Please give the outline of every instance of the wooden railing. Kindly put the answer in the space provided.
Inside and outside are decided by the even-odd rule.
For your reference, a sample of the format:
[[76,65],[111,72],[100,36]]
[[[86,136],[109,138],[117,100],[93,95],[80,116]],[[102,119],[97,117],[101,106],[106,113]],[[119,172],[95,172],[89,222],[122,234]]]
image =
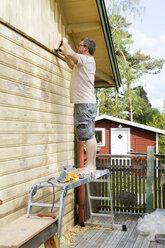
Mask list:
[[[112,155],[108,154],[102,155],[97,155],[97,169],[109,169],[111,174],[111,188],[113,199],[113,207],[115,212],[126,213],[138,214],[142,214],[146,212],[150,213],[156,208],[165,208],[165,159],[165,155],[153,154],[153,148],[149,146],[147,154],[133,154],[118,156],[120,155]],[[109,189],[106,183],[103,183],[99,185],[95,184],[91,185],[91,191],[96,195],[108,196]],[[94,202],[96,210],[101,211],[111,211],[109,201],[105,200]]]
[[[113,205],[114,211],[119,212],[139,213],[143,213],[145,211],[146,193],[145,195],[146,175],[146,156],[144,155],[133,156],[129,155],[122,156],[112,155],[105,156],[101,156],[97,158],[97,169],[109,169],[111,174],[111,188],[113,199]],[[110,211],[109,205],[109,201],[99,201],[98,206],[99,210],[104,211]],[[101,186],[102,194],[106,195],[109,189],[107,190],[105,185]]]

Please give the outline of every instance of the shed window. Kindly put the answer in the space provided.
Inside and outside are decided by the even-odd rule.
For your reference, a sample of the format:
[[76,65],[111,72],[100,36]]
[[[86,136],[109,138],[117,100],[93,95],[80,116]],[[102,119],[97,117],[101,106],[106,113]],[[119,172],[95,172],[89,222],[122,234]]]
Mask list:
[[95,128],[95,136],[97,141],[97,145],[100,146],[105,146],[105,129],[103,128]]

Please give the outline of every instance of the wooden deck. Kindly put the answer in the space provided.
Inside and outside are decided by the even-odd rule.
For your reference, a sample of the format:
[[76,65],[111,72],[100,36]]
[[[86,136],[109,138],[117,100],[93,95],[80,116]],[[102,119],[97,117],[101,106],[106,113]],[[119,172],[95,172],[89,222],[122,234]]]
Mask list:
[[137,233],[137,228],[136,230],[137,223],[139,216],[127,215],[116,215],[115,218],[115,223],[121,224],[127,226],[127,231],[113,230],[114,231],[99,229],[101,230],[86,230],[82,231],[76,236],[75,237],[73,242],[71,243],[63,243],[61,244],[61,248],[161,248],[165,247],[165,241],[163,244],[150,241],[145,237]]

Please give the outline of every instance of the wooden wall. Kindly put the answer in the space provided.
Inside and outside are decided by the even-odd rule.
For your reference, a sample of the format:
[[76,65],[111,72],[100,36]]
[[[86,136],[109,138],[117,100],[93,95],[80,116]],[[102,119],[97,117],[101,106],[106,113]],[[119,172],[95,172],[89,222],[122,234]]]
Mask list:
[[60,0],[38,0],[40,1],[32,0],[0,0],[0,18],[1,18],[8,22],[15,27],[24,32],[38,41],[52,49],[58,46],[62,35],[65,36],[65,17],[63,14],[62,9],[60,5]]
[[[0,199],[3,203],[0,207],[0,226],[16,218],[26,212],[28,200],[28,193],[31,187],[37,182],[44,181],[59,174],[62,166],[74,164],[74,139],[73,116],[73,107],[70,103],[69,96],[69,86],[71,73],[64,61],[56,56],[51,51],[58,46],[62,34],[65,35],[65,23],[63,15],[60,11],[60,6],[56,1],[48,0],[37,1],[35,0],[0,0],[0,16],[1,20],[0,27]],[[73,191],[70,191],[66,199],[66,203],[63,231],[73,225],[74,221],[74,215],[73,208],[74,202]],[[49,188],[38,191],[36,196],[37,200],[52,203],[52,189]],[[56,200],[58,201],[60,192],[56,192]],[[10,24],[17,29],[18,30],[11,29]],[[3,25],[6,21],[10,25]],[[44,49],[39,43],[45,46]],[[21,35],[22,31],[26,35]]]

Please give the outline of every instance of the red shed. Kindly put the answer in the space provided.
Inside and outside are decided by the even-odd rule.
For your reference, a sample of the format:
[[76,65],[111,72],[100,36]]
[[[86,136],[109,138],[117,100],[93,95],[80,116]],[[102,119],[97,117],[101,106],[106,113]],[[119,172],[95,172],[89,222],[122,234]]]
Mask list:
[[161,134],[165,135],[165,130],[160,129],[145,125],[130,121],[106,115],[102,115],[97,117],[96,116],[95,132],[98,144],[98,154],[113,154],[118,155],[127,154],[127,152],[136,152],[147,153],[147,146],[155,146],[155,153],[158,153],[158,134]]

